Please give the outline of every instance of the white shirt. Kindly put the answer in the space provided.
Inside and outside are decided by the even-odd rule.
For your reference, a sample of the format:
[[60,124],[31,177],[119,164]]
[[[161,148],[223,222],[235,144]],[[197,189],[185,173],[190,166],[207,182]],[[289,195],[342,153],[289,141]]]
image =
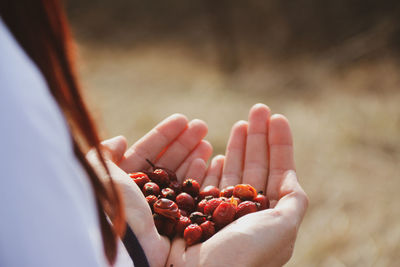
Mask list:
[[[0,266],[75,266],[108,266],[104,253],[100,229],[93,192],[85,173],[73,152],[73,147],[65,120],[57,104],[51,95],[42,74],[19,45],[0,18]],[[134,266],[121,242],[116,266]]]

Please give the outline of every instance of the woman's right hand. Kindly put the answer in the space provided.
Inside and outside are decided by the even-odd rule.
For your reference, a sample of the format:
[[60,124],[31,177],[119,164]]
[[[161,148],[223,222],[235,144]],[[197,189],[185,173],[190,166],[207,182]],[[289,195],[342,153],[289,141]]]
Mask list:
[[219,186],[221,190],[227,186],[242,183],[252,184],[256,189],[265,191],[270,201],[271,208],[246,215],[228,225],[205,242],[186,248],[183,238],[176,238],[173,243],[167,265],[180,266],[283,266],[291,257],[298,229],[308,205],[308,198],[298,182],[295,171],[291,133],[287,119],[281,115],[270,116],[269,107],[258,103],[250,110],[248,123],[243,121],[236,123],[232,129],[223,166],[223,170],[219,175],[206,178],[204,183]]
[[[167,118],[155,127],[143,137],[135,143],[127,150],[127,143],[124,137],[116,137],[102,142],[104,154],[107,160],[107,164],[113,179],[119,187],[123,197],[127,222],[137,237],[144,251],[151,266],[164,266],[168,257],[170,249],[170,240],[164,236],[159,235],[155,227],[150,208],[139,187],[132,180],[127,173],[149,169],[150,166],[146,159],[152,161],[155,165],[165,167],[176,172],[178,179],[182,180],[186,176],[197,176],[202,177],[206,169],[206,162],[212,153],[212,148],[210,144],[203,139],[207,132],[207,127],[205,123],[199,120],[193,120],[189,122],[183,115],[176,114]],[[95,162],[93,152],[87,155],[91,162]],[[96,165],[100,168],[99,161]]]

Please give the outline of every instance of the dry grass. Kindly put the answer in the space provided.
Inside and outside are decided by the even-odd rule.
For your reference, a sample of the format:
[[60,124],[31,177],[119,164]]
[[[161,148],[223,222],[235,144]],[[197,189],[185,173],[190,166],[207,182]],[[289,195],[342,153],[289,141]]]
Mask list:
[[215,153],[223,153],[231,125],[239,119],[246,119],[248,110],[254,103],[261,102],[268,104],[274,112],[284,114],[289,118],[294,133],[297,165],[299,176],[311,202],[299,235],[294,255],[288,266],[397,266],[400,261],[400,193],[400,164],[400,89],[399,68],[388,58],[369,63],[365,62],[346,67],[339,73],[329,60],[316,61],[305,58],[284,63],[269,61],[254,63],[245,62],[240,72],[233,76],[226,76],[220,73],[211,60],[203,60],[174,45],[123,50],[81,45],[82,63],[81,70],[83,80],[106,136],[124,134],[132,143],[167,115],[177,112],[185,113],[189,118],[201,118],[209,124],[208,140],[214,145]]

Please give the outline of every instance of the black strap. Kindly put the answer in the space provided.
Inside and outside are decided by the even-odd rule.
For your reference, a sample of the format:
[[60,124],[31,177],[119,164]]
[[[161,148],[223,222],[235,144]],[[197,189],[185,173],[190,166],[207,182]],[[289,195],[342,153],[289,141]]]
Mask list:
[[127,223],[126,228],[126,232],[124,237],[122,241],[125,247],[133,262],[135,267],[149,267],[149,262],[148,264],[147,258],[144,252],[144,251],[135,235]]

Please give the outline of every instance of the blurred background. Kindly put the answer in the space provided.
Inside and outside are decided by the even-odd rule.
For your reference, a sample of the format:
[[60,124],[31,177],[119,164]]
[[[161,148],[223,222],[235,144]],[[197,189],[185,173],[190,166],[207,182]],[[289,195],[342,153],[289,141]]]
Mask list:
[[239,119],[246,119],[249,108],[258,101],[269,105],[273,112],[287,115],[294,133],[297,168],[301,182],[310,198],[310,206],[299,234],[293,257],[288,266],[400,266],[400,19],[400,5],[398,1],[349,0],[272,0],[260,1],[196,0],[142,1],[70,0],[65,2],[78,44],[80,73],[94,112],[106,138],[123,133],[132,144],[165,117],[176,112],[185,113],[190,119],[197,118],[205,120],[209,126],[208,140],[214,145],[214,154],[224,153],[231,126]]

